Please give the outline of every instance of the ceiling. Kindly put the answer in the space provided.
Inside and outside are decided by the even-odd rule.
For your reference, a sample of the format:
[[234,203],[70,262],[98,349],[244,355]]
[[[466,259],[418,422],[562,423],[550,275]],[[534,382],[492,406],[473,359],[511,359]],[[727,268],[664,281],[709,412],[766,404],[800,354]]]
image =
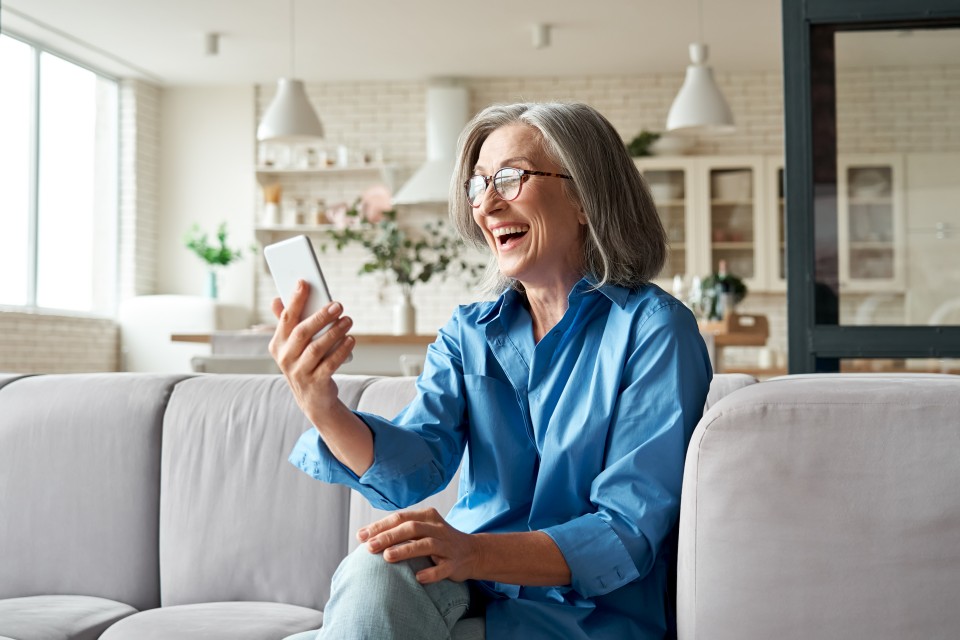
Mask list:
[[[1,1],[0,16],[3,28],[118,77],[139,77],[163,85],[226,85],[270,83],[291,73],[291,2],[295,2],[295,76],[308,81],[419,80],[441,77],[515,77],[679,73],[688,63],[687,45],[701,37],[710,47],[710,62],[718,72],[778,71],[782,68],[780,0],[489,0],[469,3],[462,0],[24,0]],[[957,30],[935,32],[894,31],[844,34],[838,38],[838,61],[848,68],[958,63],[960,59],[960,37]],[[540,23],[550,24],[551,44],[540,49],[533,46],[533,26]],[[220,33],[219,55],[205,54],[205,34]]]
[[[311,81],[427,79],[433,77],[550,76],[679,72],[688,63],[687,45],[698,37],[698,0],[488,0],[481,2],[430,0],[340,0],[296,0],[296,76]],[[14,0],[2,2],[3,27],[118,76],[136,76],[165,85],[199,85],[266,83],[290,72],[290,2],[281,0]],[[780,0],[702,0],[703,38],[710,46],[710,60],[718,71],[780,70]],[[534,49],[532,31],[535,23],[551,24],[551,45]],[[220,32],[220,55],[205,56],[204,37],[207,32]]]

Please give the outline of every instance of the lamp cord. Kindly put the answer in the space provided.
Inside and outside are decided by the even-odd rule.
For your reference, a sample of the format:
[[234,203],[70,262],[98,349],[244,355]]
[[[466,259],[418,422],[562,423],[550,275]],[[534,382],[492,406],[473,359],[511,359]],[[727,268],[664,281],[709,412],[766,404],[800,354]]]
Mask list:
[[702,0],[698,0],[698,35],[699,39],[698,42],[703,43],[703,27],[702,4]]
[[290,58],[291,80],[296,77],[295,64],[295,0],[290,0]]

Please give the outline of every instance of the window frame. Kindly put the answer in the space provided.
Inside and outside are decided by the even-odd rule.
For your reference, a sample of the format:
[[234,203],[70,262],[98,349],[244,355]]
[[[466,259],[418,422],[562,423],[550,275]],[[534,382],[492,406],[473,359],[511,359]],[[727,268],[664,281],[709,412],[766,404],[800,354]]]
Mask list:
[[[24,305],[0,303],[0,309],[51,312],[61,315],[85,317],[115,317],[119,303],[120,283],[120,250],[119,246],[121,227],[121,135],[121,79],[72,56],[11,30],[0,28],[0,34],[18,41],[30,47],[33,66],[32,72],[30,138],[29,164],[27,241],[28,245],[27,299]],[[115,111],[117,115],[115,137],[115,191],[113,195],[114,211],[114,226],[117,239],[113,256],[114,268],[113,294],[111,308],[87,311],[52,307],[42,307],[37,304],[39,240],[39,189],[40,157],[41,57],[44,53],[49,54],[116,84]]]

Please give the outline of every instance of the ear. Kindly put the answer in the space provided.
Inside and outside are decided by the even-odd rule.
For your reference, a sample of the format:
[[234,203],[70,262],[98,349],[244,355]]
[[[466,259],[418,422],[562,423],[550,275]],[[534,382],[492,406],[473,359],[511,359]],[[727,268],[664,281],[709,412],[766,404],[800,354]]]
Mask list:
[[588,220],[586,215],[582,207],[580,207],[577,215],[579,223],[584,226],[588,225]]

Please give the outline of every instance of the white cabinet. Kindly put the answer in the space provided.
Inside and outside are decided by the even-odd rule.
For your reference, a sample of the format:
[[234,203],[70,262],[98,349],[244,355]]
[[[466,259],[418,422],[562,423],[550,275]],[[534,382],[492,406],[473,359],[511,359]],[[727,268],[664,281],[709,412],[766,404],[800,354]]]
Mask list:
[[670,260],[656,283],[665,286],[675,274],[704,276],[716,271],[720,260],[726,260],[729,272],[742,277],[750,290],[759,291],[767,289],[768,275],[764,205],[764,159],[760,156],[645,158],[635,161],[648,182],[670,242]]
[[654,200],[669,242],[668,260],[656,283],[669,291],[671,278],[677,274],[690,274],[705,275],[702,257],[704,250],[700,242],[700,233],[697,226],[695,170],[692,162],[681,158],[643,158],[635,161],[646,181]]
[[838,157],[838,235],[840,284],[843,291],[880,292],[903,291],[905,282],[904,183],[903,156],[898,154],[865,154]]
[[[751,291],[778,292],[786,291],[785,184],[784,160],[778,156],[704,156],[667,158],[660,157],[635,160],[649,185],[671,244],[670,260],[656,282],[667,287],[675,274],[704,276],[716,270],[720,259],[726,260],[729,272],[741,277]],[[905,284],[904,160],[901,154],[863,154],[838,157],[838,253],[841,285],[846,292],[903,292]]]
[[703,182],[701,190],[706,196],[706,223],[709,271],[715,271],[721,259],[726,261],[729,273],[742,277],[749,290],[759,291],[767,289],[767,276],[764,204],[763,157],[711,157],[702,159],[699,177]]

